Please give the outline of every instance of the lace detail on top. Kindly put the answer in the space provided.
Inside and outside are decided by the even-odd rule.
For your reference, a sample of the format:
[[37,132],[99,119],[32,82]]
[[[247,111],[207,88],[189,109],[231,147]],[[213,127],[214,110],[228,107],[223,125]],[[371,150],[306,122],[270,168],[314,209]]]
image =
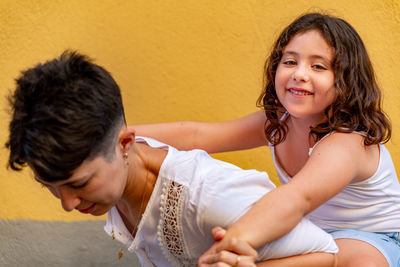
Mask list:
[[164,255],[173,266],[196,266],[197,260],[190,257],[184,240],[183,231],[181,220],[183,210],[182,209],[185,199],[186,187],[174,181],[163,182],[163,184],[160,207],[160,220],[158,226],[159,245],[162,249]]

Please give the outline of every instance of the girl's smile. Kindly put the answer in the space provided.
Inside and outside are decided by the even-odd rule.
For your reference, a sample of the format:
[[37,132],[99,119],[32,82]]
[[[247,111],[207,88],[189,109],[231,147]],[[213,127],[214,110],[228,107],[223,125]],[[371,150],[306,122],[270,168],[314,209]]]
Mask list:
[[288,88],[287,91],[295,96],[301,96],[314,95],[309,91],[301,88],[291,87],[293,88]]

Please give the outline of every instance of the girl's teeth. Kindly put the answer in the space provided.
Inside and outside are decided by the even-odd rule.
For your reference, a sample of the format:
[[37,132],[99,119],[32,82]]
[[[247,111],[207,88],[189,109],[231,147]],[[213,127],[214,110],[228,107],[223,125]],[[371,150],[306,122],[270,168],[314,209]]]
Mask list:
[[296,95],[309,95],[309,93],[307,92],[302,91],[290,90],[290,92]]

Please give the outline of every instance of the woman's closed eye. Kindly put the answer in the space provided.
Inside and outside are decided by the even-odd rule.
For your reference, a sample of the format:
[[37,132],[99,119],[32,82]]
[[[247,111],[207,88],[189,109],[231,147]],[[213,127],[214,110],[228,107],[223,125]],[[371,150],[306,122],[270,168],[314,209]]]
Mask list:
[[92,175],[88,175],[80,177],[80,178],[75,180],[68,183],[66,184],[69,186],[74,189],[80,189],[85,187],[90,181],[94,176],[93,173]]
[[88,184],[89,180],[85,181],[84,183],[74,184],[75,183],[70,184],[71,187],[75,189],[79,189],[84,187]]

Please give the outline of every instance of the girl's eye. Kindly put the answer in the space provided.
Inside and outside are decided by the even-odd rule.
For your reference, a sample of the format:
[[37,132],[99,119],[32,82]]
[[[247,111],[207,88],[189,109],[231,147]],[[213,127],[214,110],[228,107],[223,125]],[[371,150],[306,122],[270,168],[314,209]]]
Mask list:
[[284,60],[283,63],[285,65],[291,66],[296,65],[296,61],[292,60]]
[[327,70],[327,68],[322,65],[316,64],[317,65],[313,65],[312,67],[317,70]]

